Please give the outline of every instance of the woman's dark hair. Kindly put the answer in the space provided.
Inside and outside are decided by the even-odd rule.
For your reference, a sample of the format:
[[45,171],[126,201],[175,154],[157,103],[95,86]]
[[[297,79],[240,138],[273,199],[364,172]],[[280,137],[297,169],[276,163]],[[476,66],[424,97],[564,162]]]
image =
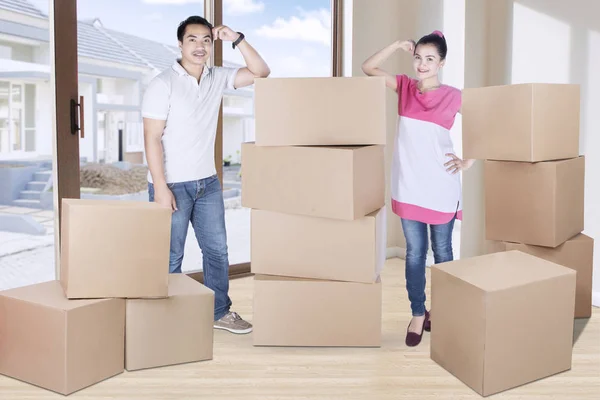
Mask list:
[[424,45],[431,44],[435,46],[440,56],[441,60],[445,60],[447,53],[447,44],[444,36],[441,32],[436,30],[430,34],[424,36],[417,42],[415,46],[415,50],[420,45]]
[[183,42],[183,38],[185,33],[185,31],[188,25],[203,25],[209,28],[211,40],[213,40],[212,33],[213,28],[212,24],[202,17],[198,16],[190,16],[185,20],[180,23],[177,30],[177,37],[180,42]]

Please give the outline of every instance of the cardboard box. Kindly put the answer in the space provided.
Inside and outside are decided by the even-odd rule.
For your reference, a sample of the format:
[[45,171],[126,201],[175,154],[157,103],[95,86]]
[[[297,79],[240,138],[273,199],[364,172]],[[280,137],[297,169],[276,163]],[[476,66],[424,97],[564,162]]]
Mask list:
[[572,269],[577,272],[576,304],[575,305],[575,318],[591,318],[592,310],[593,255],[594,245],[594,240],[585,234],[580,234],[555,248],[528,245],[517,243],[492,241],[488,242],[488,253],[514,250],[518,250],[552,262]]
[[50,281],[44,283],[27,286],[0,292],[0,373],[18,380],[65,395],[70,394],[124,372],[125,301],[121,299],[67,300],[59,281]]
[[166,297],[168,292],[168,283],[171,219],[172,211],[153,202],[118,201],[63,199],[61,251],[61,280],[66,296],[71,299],[78,298],[145,298]]
[[169,279],[169,297],[164,299],[128,299],[126,303],[126,359],[125,368],[129,371],[178,364],[208,360],[212,359],[213,353],[214,292],[185,274],[170,274]]
[[255,275],[254,288],[253,340],[255,346],[376,347],[381,346],[382,292],[381,282],[369,284],[329,281]]
[[556,247],[584,230],[584,185],[585,163],[584,156],[573,159],[549,162],[531,163],[492,161],[486,161],[484,166],[486,240],[507,241],[549,247]]
[[579,157],[580,115],[580,86],[572,84],[552,84],[533,83],[463,89],[462,119],[463,129],[463,158],[468,159],[483,159],[532,162],[572,158]]
[[431,359],[482,396],[491,395],[571,369],[575,301],[576,271],[519,251],[507,251],[440,264],[432,266],[431,277],[432,302]]
[[252,272],[258,274],[366,283],[374,283],[382,271],[386,257],[386,207],[354,221],[337,220],[325,218],[301,216],[254,209],[251,212],[251,236]]
[[385,202],[384,146],[314,147],[297,146],[287,147],[265,147],[257,146],[253,143],[242,143],[242,207],[300,215],[348,220],[361,218],[383,207]]
[[385,79],[381,77],[320,77],[316,78],[279,78],[257,79],[255,85],[255,97],[256,145],[263,146],[322,145],[385,145],[387,136],[386,105],[386,92]]

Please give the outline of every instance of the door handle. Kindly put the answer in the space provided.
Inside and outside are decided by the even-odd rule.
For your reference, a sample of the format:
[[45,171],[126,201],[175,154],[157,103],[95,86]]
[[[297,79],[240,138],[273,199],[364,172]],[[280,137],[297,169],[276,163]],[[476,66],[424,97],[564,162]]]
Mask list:
[[83,139],[85,130],[84,125],[84,96],[79,96],[79,104],[72,98],[70,103],[71,107],[71,132],[74,136],[80,131],[80,138]]

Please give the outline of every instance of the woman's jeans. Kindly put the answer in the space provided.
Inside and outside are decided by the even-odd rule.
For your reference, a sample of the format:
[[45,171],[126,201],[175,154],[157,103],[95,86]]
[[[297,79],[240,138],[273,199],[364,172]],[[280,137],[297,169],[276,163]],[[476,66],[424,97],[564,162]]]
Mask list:
[[452,238],[455,216],[451,221],[445,224],[437,225],[430,225],[418,221],[401,219],[403,230],[407,244],[406,264],[405,269],[406,286],[411,304],[412,316],[423,316],[426,310],[425,305],[426,297],[425,293],[426,279],[426,261],[428,249],[428,226],[430,226],[432,247],[435,264],[451,261],[453,261]]

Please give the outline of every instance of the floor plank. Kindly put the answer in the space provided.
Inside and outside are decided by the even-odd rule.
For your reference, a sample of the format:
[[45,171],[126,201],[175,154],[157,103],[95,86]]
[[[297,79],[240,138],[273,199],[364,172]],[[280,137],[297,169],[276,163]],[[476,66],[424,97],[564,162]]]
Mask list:
[[[210,361],[125,373],[73,394],[67,398],[92,400],[107,399],[228,399],[260,400],[283,399],[330,399],[359,400],[386,399],[437,400],[480,399],[481,397],[429,359],[429,334],[425,335],[423,343],[418,348],[407,348],[404,344],[404,334],[410,313],[405,287],[403,261],[395,258],[387,262],[383,276],[383,346],[377,349],[303,348],[253,348],[251,335],[237,336],[221,331],[215,331],[214,360]],[[600,309],[596,308],[590,320],[577,320],[572,370],[558,375],[495,395],[493,399],[522,400],[554,399],[581,400],[600,398]],[[5,377],[0,377],[0,398],[13,400],[34,399],[38,400],[65,398],[60,395]],[[251,320],[252,314],[252,277],[231,280],[231,294],[234,304],[234,310]]]

